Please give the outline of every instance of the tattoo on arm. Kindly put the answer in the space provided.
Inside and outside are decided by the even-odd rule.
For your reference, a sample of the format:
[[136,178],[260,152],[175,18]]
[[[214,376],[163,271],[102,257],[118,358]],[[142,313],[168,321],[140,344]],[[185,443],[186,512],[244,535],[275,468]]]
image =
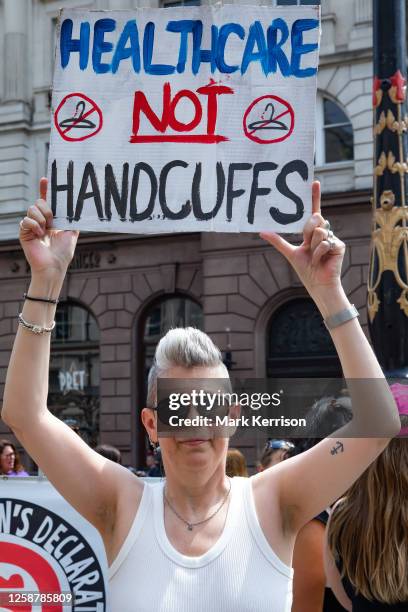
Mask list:
[[344,444],[339,441],[337,441],[336,445],[330,450],[331,455],[336,455],[339,453],[343,453],[344,451]]

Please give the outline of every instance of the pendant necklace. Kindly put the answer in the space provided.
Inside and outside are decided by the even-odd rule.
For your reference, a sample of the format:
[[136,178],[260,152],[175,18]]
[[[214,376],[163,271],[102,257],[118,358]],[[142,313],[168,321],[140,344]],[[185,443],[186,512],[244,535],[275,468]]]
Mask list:
[[222,508],[226,502],[228,498],[231,491],[231,480],[229,477],[229,489],[220,504],[218,508],[208,517],[200,521],[194,523],[187,520],[183,518],[171,504],[167,498],[165,490],[163,491],[165,500],[169,507],[176,516],[180,520],[186,525],[188,531],[192,531],[194,527],[205,523],[212,519]]

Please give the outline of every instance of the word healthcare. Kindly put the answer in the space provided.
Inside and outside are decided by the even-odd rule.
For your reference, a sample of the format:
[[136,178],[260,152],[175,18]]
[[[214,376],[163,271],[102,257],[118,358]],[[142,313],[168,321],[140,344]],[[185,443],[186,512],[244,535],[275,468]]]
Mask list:
[[203,231],[234,232],[272,230],[291,233],[301,231],[311,210],[311,182],[313,175],[316,88],[320,26],[319,7],[243,7],[228,5],[220,7],[185,7],[168,10],[102,11],[62,10],[58,31],[52,105],[53,117],[49,160],[50,200],[57,228],[136,233]]

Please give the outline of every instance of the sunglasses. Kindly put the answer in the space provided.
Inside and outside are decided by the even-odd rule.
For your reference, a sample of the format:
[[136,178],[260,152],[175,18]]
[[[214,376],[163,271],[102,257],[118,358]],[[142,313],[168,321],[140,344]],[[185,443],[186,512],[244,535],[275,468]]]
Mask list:
[[280,449],[289,450],[294,448],[296,446],[292,443],[284,440],[268,440],[265,446],[265,450],[267,449],[276,450]]

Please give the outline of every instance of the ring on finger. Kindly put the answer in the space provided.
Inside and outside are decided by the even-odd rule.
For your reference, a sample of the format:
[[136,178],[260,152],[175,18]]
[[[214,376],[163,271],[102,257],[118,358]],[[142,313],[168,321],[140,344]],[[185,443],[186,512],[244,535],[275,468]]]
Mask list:
[[328,231],[330,231],[331,226],[329,220],[325,220],[323,226],[323,228],[327,230]]
[[328,229],[327,238],[328,241],[330,241],[334,239],[334,234],[332,230],[330,229]]

